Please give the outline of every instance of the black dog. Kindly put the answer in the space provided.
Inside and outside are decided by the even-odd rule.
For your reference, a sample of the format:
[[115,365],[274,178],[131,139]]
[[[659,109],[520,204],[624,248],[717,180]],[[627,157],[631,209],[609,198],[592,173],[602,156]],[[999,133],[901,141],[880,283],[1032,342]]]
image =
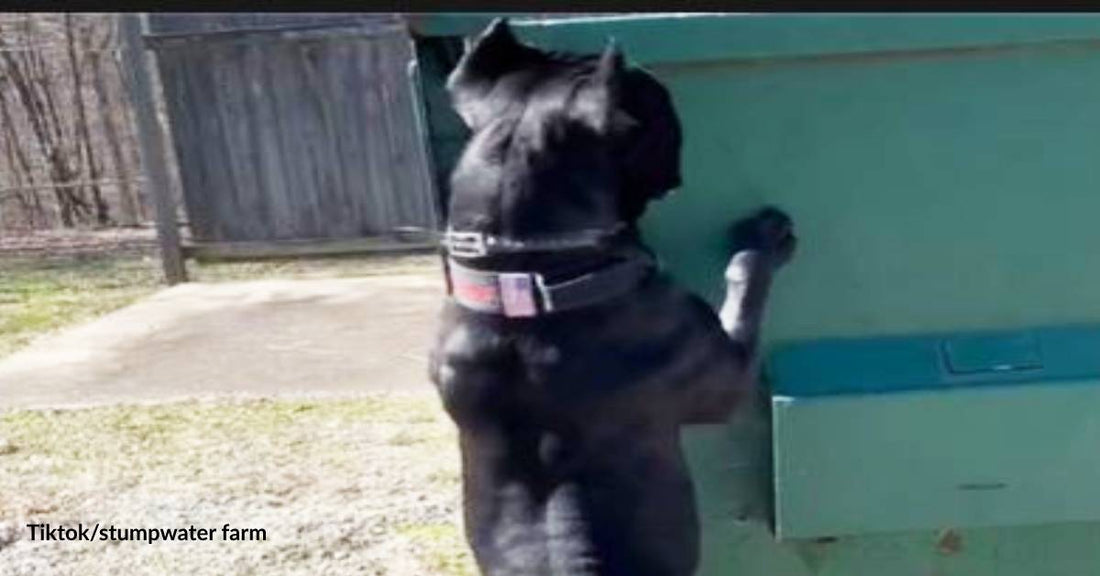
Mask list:
[[598,57],[545,52],[518,42],[504,21],[497,21],[473,43],[447,82],[456,110],[474,132],[453,173],[448,237],[450,294],[431,361],[431,376],[461,436],[466,533],[482,572],[488,575],[565,575],[680,576],[694,573],[698,556],[698,528],[692,484],[679,445],[679,426],[692,422],[721,422],[754,379],[758,329],[773,271],[791,256],[795,243],[789,218],[772,208],[733,225],[732,247],[738,250],[726,272],[730,290],[720,315],[657,271],[634,225],[648,202],[679,186],[680,127],[667,90],[643,70],[627,68],[614,45]]

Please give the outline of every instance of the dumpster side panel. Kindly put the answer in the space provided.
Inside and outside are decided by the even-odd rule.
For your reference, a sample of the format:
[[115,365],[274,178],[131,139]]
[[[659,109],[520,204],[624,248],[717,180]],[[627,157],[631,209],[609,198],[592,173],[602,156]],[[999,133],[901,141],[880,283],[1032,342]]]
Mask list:
[[1086,248],[1100,243],[1096,214],[1100,214],[1100,113],[1100,52],[1090,49],[1036,50],[1010,54],[883,60],[811,60],[756,66],[660,67],[656,71],[672,88],[685,125],[685,188],[653,212],[646,229],[675,274],[715,301],[721,289],[717,273],[727,256],[714,246],[727,222],[757,205],[770,201],[789,210],[799,226],[802,252],[778,282],[766,333],[770,340],[999,327],[1100,320],[1100,251]]
[[[774,202],[791,212],[799,227],[801,254],[777,281],[764,335],[772,343],[787,339],[1003,327],[1100,319],[1100,250],[1100,229],[1093,220],[1100,211],[1100,114],[1100,54],[1091,46],[1029,47],[1013,52],[907,55],[890,58],[819,58],[756,62],[654,64],[651,69],[671,87],[685,126],[685,187],[649,214],[644,229],[671,271],[695,290],[717,304],[722,288],[719,272],[728,256],[720,248],[721,232],[730,220],[761,204]],[[740,523],[734,512],[746,496],[731,461],[756,449],[755,440],[702,430],[686,433],[706,521],[703,574],[862,576],[889,574],[897,576],[1085,576],[1100,567],[1100,524],[1078,524],[920,532],[839,538],[834,541],[776,543],[763,523]],[[1035,421],[1005,425],[1043,426]]]

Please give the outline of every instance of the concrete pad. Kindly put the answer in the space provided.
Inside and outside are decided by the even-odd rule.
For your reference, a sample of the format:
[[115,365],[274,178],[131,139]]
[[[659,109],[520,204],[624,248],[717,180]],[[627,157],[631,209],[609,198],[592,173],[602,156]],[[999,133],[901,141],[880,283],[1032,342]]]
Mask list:
[[442,277],[437,274],[410,274],[349,279],[285,280],[179,285],[89,323],[41,340],[0,362],[0,408],[80,406],[119,402],[152,402],[216,396],[352,396],[380,390],[425,392],[428,388],[426,358],[444,292]]

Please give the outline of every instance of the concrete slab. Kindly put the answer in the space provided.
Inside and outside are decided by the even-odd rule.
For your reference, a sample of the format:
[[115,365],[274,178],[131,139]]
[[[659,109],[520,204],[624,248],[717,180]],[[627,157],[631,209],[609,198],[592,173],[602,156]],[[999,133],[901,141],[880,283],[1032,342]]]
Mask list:
[[379,390],[423,392],[427,386],[426,356],[443,296],[443,282],[439,274],[411,274],[348,279],[284,280],[206,284],[196,283],[177,286],[86,324],[43,339],[0,362],[0,409],[28,407],[68,407],[120,402],[153,402],[216,396],[351,396]]

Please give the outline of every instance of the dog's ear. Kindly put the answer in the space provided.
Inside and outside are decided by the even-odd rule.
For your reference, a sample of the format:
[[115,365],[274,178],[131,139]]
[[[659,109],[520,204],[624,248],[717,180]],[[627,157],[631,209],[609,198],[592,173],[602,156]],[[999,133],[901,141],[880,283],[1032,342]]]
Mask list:
[[511,30],[506,18],[497,18],[468,46],[465,53],[447,79],[446,88],[451,95],[455,109],[470,128],[475,129],[483,124],[486,119],[492,116],[491,104],[483,101],[497,80],[510,72],[521,69],[531,61],[535,50],[519,42]]
[[530,48],[520,43],[512,31],[506,18],[497,18],[469,44],[465,53],[448,79],[448,85],[491,83],[507,72],[515,69],[523,63],[523,57]]
[[624,217],[634,219],[641,215],[648,201],[660,198],[681,185],[681,170],[680,157],[682,141],[682,129],[669,92],[660,82],[643,70],[632,68],[622,79],[619,107],[638,123],[619,139],[624,182],[623,199]]
[[588,80],[588,85],[582,97],[576,103],[571,112],[576,118],[599,134],[606,134],[625,131],[637,124],[619,107],[625,66],[623,54],[614,40],[610,40],[597,62],[596,67]]
[[651,75],[637,68],[626,69],[623,53],[612,39],[601,55],[582,99],[578,101],[572,113],[598,133],[617,142],[624,181],[623,200],[624,217],[633,220],[642,214],[648,201],[661,197],[681,184],[680,165],[681,127],[668,91]]

